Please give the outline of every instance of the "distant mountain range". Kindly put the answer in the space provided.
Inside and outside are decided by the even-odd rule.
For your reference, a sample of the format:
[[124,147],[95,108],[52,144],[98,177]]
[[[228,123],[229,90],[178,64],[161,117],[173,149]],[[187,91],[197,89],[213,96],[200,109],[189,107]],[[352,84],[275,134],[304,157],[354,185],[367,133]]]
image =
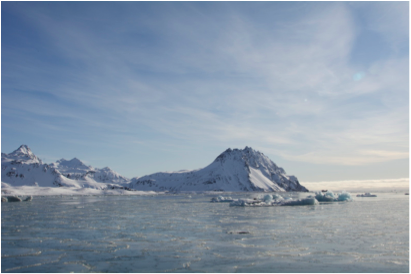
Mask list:
[[16,150],[9,154],[2,153],[2,166],[1,181],[16,186],[28,185],[46,187],[56,186],[57,187],[62,186],[79,188],[86,187],[98,189],[117,188],[123,188],[131,181],[108,168],[99,169],[87,166],[79,160],[75,158],[69,161],[63,159],[51,164],[45,164],[36,156],[32,152],[28,146],[22,145]]
[[271,191],[279,192],[290,191],[308,191],[305,187],[300,185],[296,177],[287,175],[283,169],[279,167],[263,154],[249,147],[242,149],[228,149],[217,157],[209,166],[198,170],[173,172],[162,172],[144,176],[140,178],[136,177],[131,179],[124,177],[107,167],[100,169],[85,165],[82,161],[76,158],[69,160],[62,159],[50,164],[45,164],[36,156],[32,152],[28,146],[23,145],[10,154],[2,153],[2,168],[1,181],[14,186],[28,185],[46,187],[63,187],[106,189],[118,188],[132,190],[157,191]]

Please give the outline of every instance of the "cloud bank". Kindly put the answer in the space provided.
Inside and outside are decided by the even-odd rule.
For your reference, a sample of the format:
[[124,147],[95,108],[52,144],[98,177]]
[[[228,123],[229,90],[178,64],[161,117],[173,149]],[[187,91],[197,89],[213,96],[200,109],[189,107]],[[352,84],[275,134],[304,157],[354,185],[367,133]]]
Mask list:
[[398,179],[393,179],[371,180],[356,180],[334,181],[310,182],[302,182],[301,184],[308,188],[311,191],[329,190],[334,191],[341,191],[343,190],[356,192],[385,191],[402,191],[409,192],[409,178],[400,178]]

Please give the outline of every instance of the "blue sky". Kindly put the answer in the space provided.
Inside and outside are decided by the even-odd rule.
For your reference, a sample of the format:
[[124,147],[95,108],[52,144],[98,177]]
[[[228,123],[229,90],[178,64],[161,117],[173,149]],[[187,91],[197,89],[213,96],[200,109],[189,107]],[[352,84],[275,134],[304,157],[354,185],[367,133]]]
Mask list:
[[365,180],[409,177],[409,2],[1,2],[2,65],[1,70],[1,151],[8,153],[26,143],[34,153],[49,163],[61,158],[69,159],[76,157],[95,167],[110,167],[126,177],[143,176],[154,172],[201,168],[209,164],[225,149],[249,146],[264,153],[290,174],[296,175],[300,181]]

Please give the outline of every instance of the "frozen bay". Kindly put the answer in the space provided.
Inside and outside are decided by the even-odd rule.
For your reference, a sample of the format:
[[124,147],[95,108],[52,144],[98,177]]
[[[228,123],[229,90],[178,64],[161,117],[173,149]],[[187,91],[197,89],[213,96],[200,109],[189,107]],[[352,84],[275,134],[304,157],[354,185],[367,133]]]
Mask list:
[[[313,206],[275,207],[230,207],[228,203],[210,203],[211,198],[218,195],[190,193],[146,196],[35,196],[32,202],[2,203],[2,267],[2,272],[223,272],[409,272],[409,197],[401,193],[379,193],[377,198],[355,198],[352,202],[321,203]],[[252,198],[262,194],[254,193],[224,193],[234,198]],[[310,193],[287,193],[283,195],[295,198],[306,198]]]

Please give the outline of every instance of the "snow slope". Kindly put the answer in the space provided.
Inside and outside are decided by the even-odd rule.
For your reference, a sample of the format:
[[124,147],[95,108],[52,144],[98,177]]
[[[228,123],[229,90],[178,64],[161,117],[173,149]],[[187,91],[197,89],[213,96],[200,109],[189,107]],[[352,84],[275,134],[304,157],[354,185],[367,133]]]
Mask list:
[[247,146],[244,150],[234,149],[228,149],[217,157],[214,162],[205,168],[191,171],[169,172],[162,172],[149,175],[139,178],[133,178],[129,185],[130,188],[138,190],[173,191],[274,191],[278,192],[291,191],[308,191],[306,188],[300,185],[296,177],[287,175],[283,169],[275,165],[270,159],[260,152],[256,151]]

